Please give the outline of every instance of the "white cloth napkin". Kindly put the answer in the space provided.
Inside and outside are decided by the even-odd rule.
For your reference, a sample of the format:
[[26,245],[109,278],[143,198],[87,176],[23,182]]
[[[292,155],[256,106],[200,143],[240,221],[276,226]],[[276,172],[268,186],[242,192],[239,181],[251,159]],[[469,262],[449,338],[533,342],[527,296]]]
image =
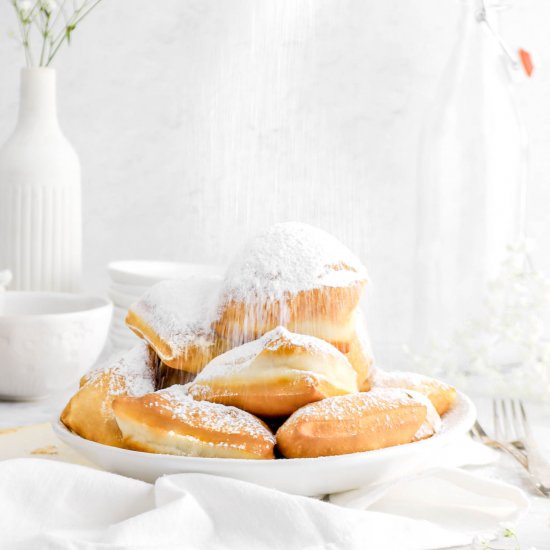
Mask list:
[[331,497],[333,504],[310,498],[294,496],[240,481],[200,474],[181,474],[161,477],[154,485],[82,466],[47,460],[26,458],[0,461],[0,548],[20,549],[63,550],[189,549],[196,550],[305,550],[309,549],[352,550],[369,548],[377,550],[424,550],[469,544],[473,535],[493,531],[501,521],[516,521],[529,505],[520,489],[495,481],[491,481],[457,469],[435,469],[417,476]]

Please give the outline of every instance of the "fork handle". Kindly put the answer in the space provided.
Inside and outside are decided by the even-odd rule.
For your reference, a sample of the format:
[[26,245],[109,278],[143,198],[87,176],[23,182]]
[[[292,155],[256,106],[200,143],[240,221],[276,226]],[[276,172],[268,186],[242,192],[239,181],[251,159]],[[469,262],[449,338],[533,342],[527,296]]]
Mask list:
[[495,441],[493,444],[495,447],[507,453],[511,456],[528,472],[529,472],[528,464],[528,460],[526,456],[521,452],[514,447],[510,445],[504,444],[500,442]]
[[524,469],[527,475],[534,487],[541,496],[550,497],[550,488],[546,487],[540,480],[531,470],[529,466],[529,461],[527,456],[516,448],[496,441],[494,446],[504,451],[514,458]]

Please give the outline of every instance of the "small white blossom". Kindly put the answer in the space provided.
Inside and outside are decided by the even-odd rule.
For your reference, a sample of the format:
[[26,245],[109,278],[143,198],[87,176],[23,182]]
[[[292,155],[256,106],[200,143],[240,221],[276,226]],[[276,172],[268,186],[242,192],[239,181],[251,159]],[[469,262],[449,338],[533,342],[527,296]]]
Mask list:
[[17,2],[17,8],[19,11],[23,19],[27,19],[30,15],[32,11],[34,4],[34,2],[27,0],[22,0]]
[[44,11],[50,15],[56,10],[58,6],[56,2],[53,0],[40,0],[40,6]]
[[483,378],[496,394],[508,395],[513,391],[516,396],[539,399],[550,393],[550,287],[550,278],[535,269],[529,253],[535,248],[532,242],[523,242],[508,246],[508,256],[502,264],[498,277],[487,284],[484,312],[479,318],[472,319],[456,329],[455,333],[446,341],[439,341],[425,354],[412,357],[418,370],[437,376],[443,376],[464,388]]

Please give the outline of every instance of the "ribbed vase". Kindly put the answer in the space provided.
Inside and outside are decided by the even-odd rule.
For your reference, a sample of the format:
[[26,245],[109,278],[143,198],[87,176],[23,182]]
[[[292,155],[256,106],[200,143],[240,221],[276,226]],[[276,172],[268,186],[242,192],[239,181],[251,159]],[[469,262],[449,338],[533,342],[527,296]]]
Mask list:
[[80,163],[74,150],[62,133],[57,120],[56,107],[55,73],[52,68],[22,69],[21,79],[19,116],[15,131],[0,151],[0,269],[10,268],[14,277],[10,288],[22,290],[78,291],[81,283],[81,200]]

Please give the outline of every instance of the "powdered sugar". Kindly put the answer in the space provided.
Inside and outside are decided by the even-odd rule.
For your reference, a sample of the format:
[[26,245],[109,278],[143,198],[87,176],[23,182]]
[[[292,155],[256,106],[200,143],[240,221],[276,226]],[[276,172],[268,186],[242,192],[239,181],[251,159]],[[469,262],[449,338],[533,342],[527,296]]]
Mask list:
[[334,237],[324,231],[306,224],[293,222],[275,224],[254,238],[247,244],[229,268],[224,281],[224,292],[227,299],[245,301],[253,298],[276,299],[302,291],[325,287],[346,287],[366,280],[366,270],[357,257]]
[[[188,395],[186,386],[175,385],[151,395],[151,404],[159,406],[170,413],[174,419],[179,419],[194,428],[205,429],[214,432],[229,434],[243,434],[254,438],[258,438],[275,443],[275,437],[261,421],[249,413],[235,407],[218,404],[205,401],[195,401]],[[154,395],[159,395],[164,398],[156,401]]]
[[368,392],[327,398],[312,404],[304,406],[292,415],[291,421],[299,419],[310,418],[318,420],[320,418],[327,420],[341,420],[358,417],[364,410],[388,411],[409,405],[415,400],[411,393],[400,389],[373,389]]
[[145,321],[170,347],[175,357],[190,344],[207,346],[212,344],[212,333],[211,324],[216,312],[216,308],[221,278],[210,277],[190,277],[183,280],[175,280],[163,281],[155,285],[144,294],[130,309]]
[[441,418],[429,398],[421,393],[415,391],[407,390],[410,395],[417,401],[421,403],[426,407],[427,413],[426,418],[423,424],[415,435],[415,439],[421,439],[428,437],[441,430],[442,423]]
[[108,374],[109,385],[108,392],[110,396],[122,395],[139,396],[151,392],[155,390],[155,382],[153,357],[146,342],[139,342],[135,347],[113,357],[105,363],[91,370],[88,375],[88,383],[97,383],[102,384],[105,379],[104,375]]
[[238,374],[246,370],[258,355],[265,350],[274,351],[283,347],[299,348],[312,354],[327,355],[335,357],[346,363],[347,358],[333,346],[325,341],[315,337],[292,333],[283,327],[279,326],[258,339],[232,349],[213,359],[196,378],[197,382]]
[[[371,375],[371,380],[374,386],[400,388],[419,388],[423,386],[428,387],[436,381],[424,375],[412,372],[402,371],[385,371],[379,368],[374,368]],[[443,387],[449,387],[442,382],[437,381]]]

